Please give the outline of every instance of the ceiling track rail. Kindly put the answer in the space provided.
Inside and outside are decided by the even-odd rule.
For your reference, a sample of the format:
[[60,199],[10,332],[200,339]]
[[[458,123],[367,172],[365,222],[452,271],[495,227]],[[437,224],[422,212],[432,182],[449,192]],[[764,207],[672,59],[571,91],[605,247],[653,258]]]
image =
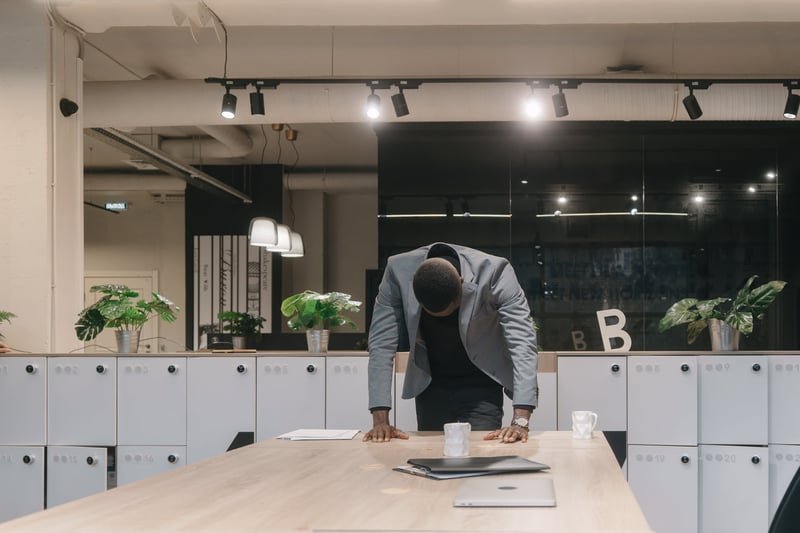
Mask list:
[[120,131],[113,128],[87,128],[85,134],[134,156],[140,156],[164,172],[168,174],[182,178],[190,185],[213,190],[235,197],[246,204],[252,204],[252,198],[248,195],[235,188],[192,166],[174,160],[169,154],[140,142]]

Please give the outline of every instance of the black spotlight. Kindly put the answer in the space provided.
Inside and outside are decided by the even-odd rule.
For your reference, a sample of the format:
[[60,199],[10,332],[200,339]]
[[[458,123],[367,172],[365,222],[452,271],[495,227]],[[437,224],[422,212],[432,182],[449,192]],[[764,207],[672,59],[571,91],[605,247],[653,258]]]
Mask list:
[[566,116],[569,114],[566,98],[562,91],[562,90],[559,86],[559,92],[553,95],[552,98],[555,115],[558,119],[559,118]]
[[61,98],[59,103],[59,107],[61,112],[64,117],[68,117],[74,114],[78,111],[79,107],[77,103],[67,98]]
[[230,119],[234,118],[235,114],[237,101],[237,97],[230,93],[230,89],[226,87],[226,94],[223,96],[221,113],[224,118]]
[[263,95],[257,87],[256,92],[250,93],[250,109],[252,115],[265,115],[265,110],[264,99]]
[[697,100],[693,93],[693,89],[691,87],[689,88],[690,94],[683,99],[683,104],[686,110],[688,115],[691,120],[695,120],[701,117],[703,113]]
[[399,88],[399,92],[391,96],[392,103],[397,117],[401,117],[405,116],[409,114],[409,110],[407,104],[402,88]]
[[798,110],[800,107],[800,95],[796,94],[793,94],[791,89],[789,89],[784,111],[784,117],[788,119],[795,119],[797,116]]

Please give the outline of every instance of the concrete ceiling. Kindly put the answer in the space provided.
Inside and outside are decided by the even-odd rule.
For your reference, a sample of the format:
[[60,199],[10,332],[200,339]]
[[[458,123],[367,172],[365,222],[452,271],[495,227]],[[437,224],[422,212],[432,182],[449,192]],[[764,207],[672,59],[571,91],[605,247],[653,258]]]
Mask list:
[[[284,85],[265,93],[267,116],[250,116],[246,91],[240,89],[238,116],[229,122],[218,114],[223,88],[203,82],[208,77],[251,78],[495,78],[573,78],[644,77],[657,79],[692,78],[792,78],[800,73],[800,3],[793,0],[714,0],[620,0],[609,2],[590,0],[335,0],[175,0],[64,0],[51,3],[58,18],[84,34],[84,124],[88,127],[114,127],[156,142],[172,139],[172,149],[189,163],[272,162],[315,168],[369,168],[377,165],[377,149],[372,125],[362,114],[368,87],[359,85]],[[520,105],[530,90],[522,81],[518,84],[425,84],[406,93],[411,115],[396,119],[388,97],[396,91],[380,90],[385,121],[521,121]],[[570,114],[562,120],[688,120],[679,100],[688,93],[684,86],[672,84],[587,84],[567,92]],[[701,120],[780,120],[786,93],[780,85],[717,85],[697,93],[705,114]],[[86,169],[130,168],[116,152],[87,139]],[[220,142],[220,127],[237,130],[234,136],[247,137],[234,156],[214,149],[211,143]],[[272,130],[272,123],[290,124],[300,134],[293,144],[286,140],[285,131]],[[640,66],[633,72],[615,72],[616,66]],[[556,120],[548,106],[544,121]]]

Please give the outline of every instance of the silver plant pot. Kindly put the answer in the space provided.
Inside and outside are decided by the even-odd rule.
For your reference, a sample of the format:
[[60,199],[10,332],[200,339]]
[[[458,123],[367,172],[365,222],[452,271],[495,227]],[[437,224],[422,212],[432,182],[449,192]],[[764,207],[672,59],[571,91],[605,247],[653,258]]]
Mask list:
[[329,330],[325,329],[310,329],[306,331],[308,351],[312,353],[326,353],[328,350]]
[[711,347],[713,352],[724,351],[738,351],[740,334],[740,331],[732,327],[722,320],[714,319],[709,319],[708,324],[711,340]]
[[116,330],[117,352],[120,353],[138,353],[138,349],[140,336],[140,330]]

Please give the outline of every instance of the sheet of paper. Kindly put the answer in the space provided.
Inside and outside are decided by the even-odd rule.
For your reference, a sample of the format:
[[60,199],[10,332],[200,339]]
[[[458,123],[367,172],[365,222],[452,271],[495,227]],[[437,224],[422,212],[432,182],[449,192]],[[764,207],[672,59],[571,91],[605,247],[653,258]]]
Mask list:
[[360,431],[356,429],[298,429],[278,436],[275,438],[286,440],[350,440]]

